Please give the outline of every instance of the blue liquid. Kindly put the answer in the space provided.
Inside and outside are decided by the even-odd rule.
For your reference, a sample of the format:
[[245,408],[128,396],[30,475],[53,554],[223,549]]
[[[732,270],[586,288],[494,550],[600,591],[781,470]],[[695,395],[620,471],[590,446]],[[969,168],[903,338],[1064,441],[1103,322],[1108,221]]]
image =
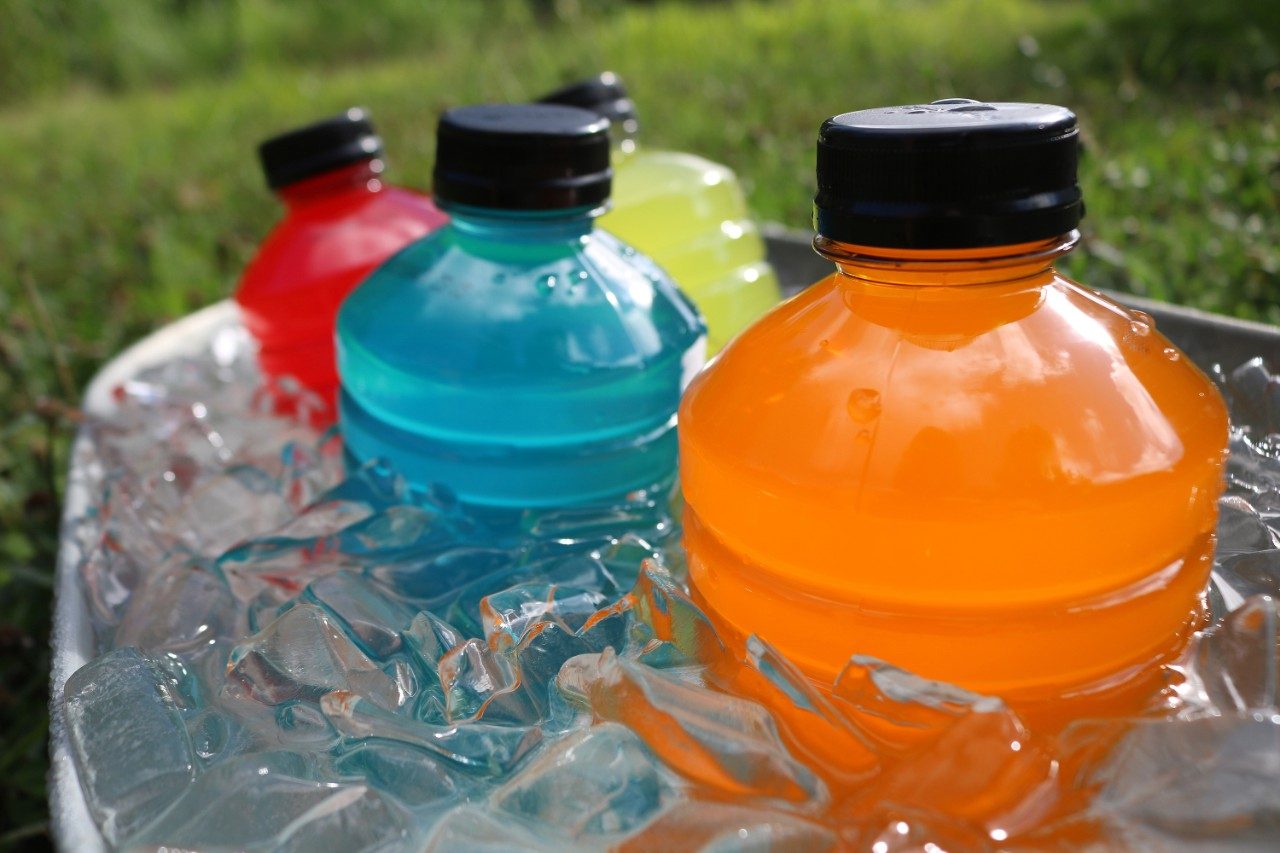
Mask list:
[[585,209],[534,213],[460,208],[449,225],[409,246],[378,268],[343,304],[337,322],[338,363],[342,381],[340,416],[347,449],[357,460],[384,458],[419,490],[441,483],[466,503],[499,507],[543,507],[605,502],[670,480],[676,465],[675,415],[681,390],[703,363],[706,327],[696,310],[657,266],[607,233],[594,230],[592,211]]

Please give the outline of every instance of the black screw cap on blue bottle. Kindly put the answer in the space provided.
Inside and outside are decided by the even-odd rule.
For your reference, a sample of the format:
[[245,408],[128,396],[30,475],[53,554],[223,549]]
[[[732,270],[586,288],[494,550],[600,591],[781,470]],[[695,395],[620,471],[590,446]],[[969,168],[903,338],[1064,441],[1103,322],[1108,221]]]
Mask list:
[[864,246],[927,249],[970,248],[1030,242],[1068,233],[1077,226],[1085,211],[1076,176],[1080,134],[1075,115],[1064,107],[1042,104],[986,103],[964,99],[947,99],[929,104],[872,109],[840,114],[822,123],[817,145],[817,194],[814,201],[814,228],[821,237]]
[[354,107],[341,114],[271,137],[259,145],[258,152],[269,187],[275,189],[352,163],[384,156],[382,141],[375,131],[366,111],[359,107]]
[[613,130],[630,137],[638,131],[638,122],[635,105],[621,79],[614,72],[606,71],[598,75],[568,84],[537,99],[539,103],[548,103],[579,107],[593,112],[610,120]]
[[602,205],[610,196],[612,173],[610,166],[609,121],[594,113],[573,107],[538,104],[496,104],[466,106],[446,111],[439,120],[433,194],[440,204],[519,210],[550,210]]

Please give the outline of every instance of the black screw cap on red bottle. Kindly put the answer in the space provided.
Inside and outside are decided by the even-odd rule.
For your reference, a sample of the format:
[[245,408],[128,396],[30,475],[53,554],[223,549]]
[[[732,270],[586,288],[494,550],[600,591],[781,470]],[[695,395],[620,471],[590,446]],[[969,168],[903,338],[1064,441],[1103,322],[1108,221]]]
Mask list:
[[465,106],[446,111],[439,119],[433,193],[442,206],[459,205],[516,210],[550,210],[602,205],[609,198],[612,177],[607,120],[584,109],[550,104],[497,104]]
[[822,123],[817,145],[817,194],[814,201],[814,228],[821,237],[864,246],[927,249],[968,248],[1031,242],[1068,233],[1077,226],[1085,211],[1076,173],[1079,147],[1077,117],[1064,107],[1042,104],[986,103],[964,99],[948,99],[927,104],[862,110],[835,116]]
[[597,76],[574,82],[545,95],[538,99],[538,103],[551,103],[583,108],[609,119],[614,130],[628,136],[635,134],[639,128],[635,105],[621,79],[614,72],[606,71]]
[[366,111],[359,107],[354,107],[341,114],[281,134],[260,143],[258,151],[269,187],[274,189],[363,160],[381,159],[383,155],[382,141],[375,131]]

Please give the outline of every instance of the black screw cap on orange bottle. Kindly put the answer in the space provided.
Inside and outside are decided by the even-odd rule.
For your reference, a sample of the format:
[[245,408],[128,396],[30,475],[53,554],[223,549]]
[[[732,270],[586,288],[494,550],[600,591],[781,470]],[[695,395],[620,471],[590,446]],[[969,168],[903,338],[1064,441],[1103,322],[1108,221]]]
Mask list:
[[837,115],[823,122],[817,144],[817,194],[814,201],[814,228],[821,237],[862,246],[926,249],[964,248],[1014,244],[1051,238],[1074,230],[1085,212],[1076,174],[1080,138],[1075,114],[1065,108],[1048,104],[986,103],[965,99],[946,99],[929,104],[870,109]]
[[269,187],[275,189],[352,163],[383,157],[383,142],[376,133],[366,110],[354,106],[341,114],[271,137],[260,144],[258,150],[260,159]]

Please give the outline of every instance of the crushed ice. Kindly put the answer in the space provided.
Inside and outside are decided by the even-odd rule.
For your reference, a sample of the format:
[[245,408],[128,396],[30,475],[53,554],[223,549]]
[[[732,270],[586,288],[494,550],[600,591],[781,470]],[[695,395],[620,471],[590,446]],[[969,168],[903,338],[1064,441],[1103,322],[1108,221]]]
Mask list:
[[818,691],[765,642],[752,638],[746,668],[736,665],[684,591],[675,497],[647,494],[610,509],[476,516],[443,494],[409,495],[394,475],[373,463],[347,475],[339,440],[306,426],[311,401],[299,392],[293,420],[271,416],[241,330],[229,326],[215,335],[206,355],[151,368],[120,386],[112,415],[88,420],[78,468],[95,501],[75,531],[84,591],[101,653],[65,685],[64,708],[86,801],[107,842],[118,847],[395,849],[756,848],[911,850],[1050,845],[1265,844],[1280,828],[1280,382],[1259,359],[1217,376],[1235,421],[1210,604],[1215,620],[1170,672],[1163,710],[1139,720],[1083,720],[1050,737],[1032,731],[999,700],[919,678],[877,660],[854,657],[831,692]]

